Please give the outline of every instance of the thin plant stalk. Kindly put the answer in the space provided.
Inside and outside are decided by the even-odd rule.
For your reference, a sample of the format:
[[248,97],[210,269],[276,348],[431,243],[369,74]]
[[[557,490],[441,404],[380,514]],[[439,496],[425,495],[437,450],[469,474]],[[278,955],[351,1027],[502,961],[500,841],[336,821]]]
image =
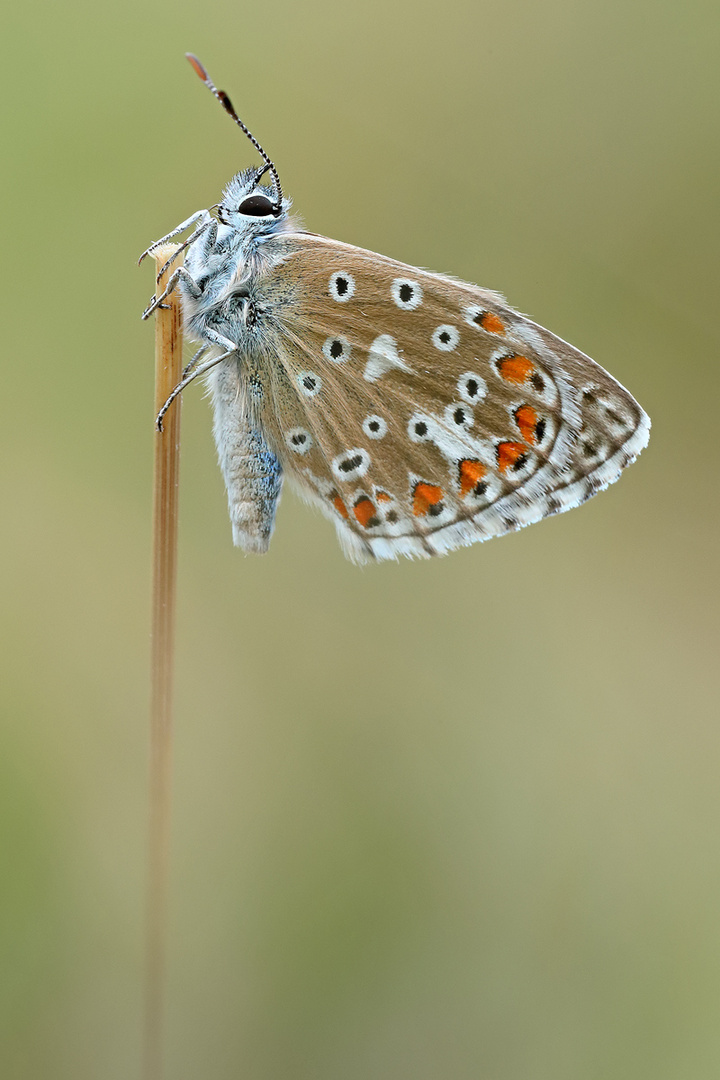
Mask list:
[[[161,1080],[163,1071],[163,1023],[165,1003],[165,962],[171,798],[172,724],[177,558],[180,431],[180,395],[170,407],[164,419],[162,432],[155,431],[153,497],[151,668],[150,756],[149,785],[149,832],[146,925],[144,1037],[144,1080]],[[178,294],[174,292],[155,313],[155,416],[181,377],[182,363],[182,320]],[[153,252],[158,272],[175,250],[175,245],[165,245]],[[158,293],[164,289],[173,265],[157,284]]]

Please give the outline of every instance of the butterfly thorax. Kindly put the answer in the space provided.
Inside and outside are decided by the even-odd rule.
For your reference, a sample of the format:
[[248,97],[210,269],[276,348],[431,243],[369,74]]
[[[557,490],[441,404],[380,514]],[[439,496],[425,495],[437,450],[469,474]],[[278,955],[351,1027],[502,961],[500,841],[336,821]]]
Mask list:
[[282,210],[277,216],[253,217],[240,213],[239,207],[251,196],[268,198],[271,190],[254,182],[258,170],[249,169],[236,175],[225,188],[218,210],[219,223],[194,242],[189,248],[185,265],[201,293],[197,297],[185,284],[181,284],[186,330],[193,337],[203,340],[208,327],[243,345],[251,345],[253,334],[247,335],[261,314],[258,292],[259,283],[277,261],[274,240],[296,226],[288,216],[289,200],[283,200]]

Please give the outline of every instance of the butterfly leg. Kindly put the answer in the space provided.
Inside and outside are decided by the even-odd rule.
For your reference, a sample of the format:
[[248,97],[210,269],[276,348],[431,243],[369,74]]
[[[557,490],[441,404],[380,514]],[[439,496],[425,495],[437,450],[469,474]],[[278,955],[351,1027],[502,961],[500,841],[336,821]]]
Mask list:
[[225,479],[234,544],[249,553],[263,553],[267,551],[274,526],[275,514],[282,487],[282,467],[278,458],[268,445],[262,427],[253,414],[239,364],[227,363],[217,370],[211,381],[214,411],[214,432],[220,465]]
[[206,352],[209,347],[207,344],[203,344],[196,352],[182,371],[182,378],[184,378],[190,374],[199,361],[202,355]]
[[206,326],[203,332],[203,336],[211,343],[221,346],[229,352],[237,351],[238,344],[211,328]]
[[168,409],[174,400],[182,391],[185,387],[197,377],[208,371],[227,358],[231,353],[236,351],[236,347],[233,344],[232,348],[209,360],[197,367],[188,375],[181,380],[173,389],[160,410],[156,418],[156,425],[158,432],[163,430],[162,424],[163,419]]
[[138,265],[159,246],[176,236],[190,226],[201,220],[208,226],[213,220],[208,209],[203,209],[195,213],[163,237],[151,244],[141,255],[138,260]]
[[158,296],[154,294],[149,304],[142,314],[141,319],[146,320],[174,290],[181,279],[185,282],[189,292],[194,299],[198,299],[202,295],[202,291],[199,287],[190,273],[183,267],[179,267],[172,275],[164,291]]
[[203,239],[203,246],[204,250],[210,249],[214,248],[217,238],[217,234],[218,230],[216,221],[209,216],[181,245],[179,245],[170,257],[163,265],[157,273],[156,281],[159,282],[162,276],[179,255],[199,238],[204,234]]

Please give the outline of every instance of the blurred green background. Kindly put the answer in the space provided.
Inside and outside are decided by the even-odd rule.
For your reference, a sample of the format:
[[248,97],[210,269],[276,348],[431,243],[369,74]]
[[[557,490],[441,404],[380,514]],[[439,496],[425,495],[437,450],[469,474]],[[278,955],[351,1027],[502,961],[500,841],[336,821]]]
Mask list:
[[150,268],[134,266],[140,250],[196,209],[213,204],[232,171],[257,159],[182,58],[195,50],[276,160],[307,228],[503,291],[514,305],[588,352],[631,389],[654,419],[650,447],[618,484],[582,509],[437,562],[358,569],[343,560],[331,526],[286,493],[269,555],[250,559],[233,550],[207,401],[195,385],[184,399],[172,890],[167,1034],[168,1076],[176,1080],[438,1080],[715,1079],[720,1072],[720,833],[717,622],[718,168],[720,21],[715,3],[645,0],[333,3],[30,3],[4,14],[3,94],[5,359],[2,392],[2,744],[0,748],[0,1051],[3,1077],[21,1080],[125,1080],[138,1074],[146,802],[153,332],[138,316],[153,289]]

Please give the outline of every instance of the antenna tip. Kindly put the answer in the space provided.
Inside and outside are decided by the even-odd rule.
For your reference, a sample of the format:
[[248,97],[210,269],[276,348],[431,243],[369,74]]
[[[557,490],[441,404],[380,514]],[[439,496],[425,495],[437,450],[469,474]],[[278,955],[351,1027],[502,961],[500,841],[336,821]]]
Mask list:
[[208,79],[208,74],[199,60],[194,54],[187,52],[185,55],[195,71],[202,81],[206,82]]

